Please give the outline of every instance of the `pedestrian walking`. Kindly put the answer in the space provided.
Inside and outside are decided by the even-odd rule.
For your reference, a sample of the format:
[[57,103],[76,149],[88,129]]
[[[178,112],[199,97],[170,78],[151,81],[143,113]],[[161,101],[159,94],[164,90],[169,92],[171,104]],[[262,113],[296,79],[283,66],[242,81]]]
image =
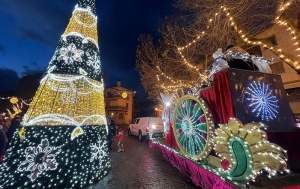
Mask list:
[[108,133],[107,137],[108,147],[109,150],[112,150],[112,147],[111,146],[114,141],[114,137],[116,134],[115,122],[112,120],[111,120],[109,125],[108,126]]
[[120,128],[116,136],[118,137],[118,145],[117,143],[118,147],[118,152],[121,152],[122,151],[123,153],[124,149],[123,141],[124,139],[124,132],[123,128]]

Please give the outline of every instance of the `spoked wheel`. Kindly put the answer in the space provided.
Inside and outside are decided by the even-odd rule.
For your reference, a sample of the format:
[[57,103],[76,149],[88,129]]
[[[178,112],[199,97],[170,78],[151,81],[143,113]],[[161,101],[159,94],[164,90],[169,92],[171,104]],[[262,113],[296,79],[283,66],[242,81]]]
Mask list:
[[214,124],[212,116],[210,110],[206,104],[203,99],[199,99],[192,95],[185,95],[179,99],[174,110],[173,116],[174,130],[173,128],[175,138],[178,145],[182,153],[187,156],[191,158],[196,160],[200,160],[208,156],[213,146],[211,140],[213,136],[214,128]]

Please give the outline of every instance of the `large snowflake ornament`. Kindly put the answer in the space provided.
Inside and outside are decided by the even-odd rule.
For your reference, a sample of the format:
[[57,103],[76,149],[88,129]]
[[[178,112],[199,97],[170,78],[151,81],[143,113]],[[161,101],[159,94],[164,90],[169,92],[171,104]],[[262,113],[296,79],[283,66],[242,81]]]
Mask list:
[[60,60],[63,59],[65,63],[66,64],[68,65],[73,63],[75,61],[82,62],[82,57],[84,53],[84,51],[77,49],[75,44],[73,43],[72,42],[69,46],[65,47],[63,47],[59,50],[60,54],[58,58],[56,59]]
[[49,142],[48,139],[42,139],[41,143],[36,147],[27,147],[25,151],[26,155],[26,160],[21,163],[17,169],[20,172],[26,171],[30,171],[31,173],[29,176],[30,180],[33,181],[44,171],[57,169],[57,167],[58,163],[57,163],[55,158],[61,151],[61,147],[55,147],[49,146]]
[[100,163],[101,165],[103,161],[104,163],[104,159],[103,157],[107,155],[107,153],[105,149],[107,146],[106,141],[105,139],[102,143],[101,137],[99,137],[97,143],[93,144],[90,145],[91,151],[91,155],[90,162],[95,161],[93,160],[99,159]]
[[86,53],[88,59],[87,63],[88,65],[93,67],[95,70],[95,72],[98,72],[100,69],[100,65],[101,67],[100,63],[100,59],[96,52],[93,53],[93,56],[91,53],[87,52]]
[[279,106],[277,105],[278,101],[276,97],[273,93],[273,91],[269,86],[264,83],[259,81],[257,82],[253,81],[246,89],[245,93],[249,97],[245,97],[245,98],[247,102],[248,100],[249,104],[248,106],[255,115],[257,117],[261,117],[262,122],[264,120],[268,121],[274,119],[278,113]]

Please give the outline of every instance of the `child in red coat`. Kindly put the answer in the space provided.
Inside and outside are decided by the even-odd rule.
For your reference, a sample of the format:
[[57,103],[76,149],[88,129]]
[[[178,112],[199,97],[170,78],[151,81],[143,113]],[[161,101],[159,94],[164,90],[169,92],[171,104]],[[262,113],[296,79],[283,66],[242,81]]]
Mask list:
[[121,128],[120,128],[116,136],[117,136],[118,140],[118,145],[117,143],[118,147],[118,152],[124,151],[123,141],[124,137],[124,130]]

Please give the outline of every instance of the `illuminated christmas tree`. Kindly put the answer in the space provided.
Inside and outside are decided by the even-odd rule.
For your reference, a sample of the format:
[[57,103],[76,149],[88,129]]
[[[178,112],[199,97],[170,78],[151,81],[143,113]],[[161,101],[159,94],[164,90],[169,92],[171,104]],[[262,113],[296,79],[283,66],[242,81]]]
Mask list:
[[95,0],[80,0],[76,6],[66,30],[59,41],[58,45],[46,71],[40,85],[26,114],[23,120],[22,125],[15,133],[6,156],[4,162],[1,166],[0,188],[83,188],[100,180],[108,173],[111,167],[106,140],[107,130],[105,114],[102,74],[100,64],[100,60],[97,31],[97,18],[95,10]]

